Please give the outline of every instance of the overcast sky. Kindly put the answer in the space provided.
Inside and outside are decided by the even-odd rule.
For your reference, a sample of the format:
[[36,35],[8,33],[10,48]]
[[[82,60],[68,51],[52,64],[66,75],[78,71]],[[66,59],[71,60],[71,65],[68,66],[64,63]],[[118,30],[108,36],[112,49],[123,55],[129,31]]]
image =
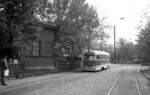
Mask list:
[[[136,29],[136,26],[139,25],[140,20],[142,20],[144,10],[148,7],[148,4],[150,7],[150,0],[86,0],[90,3],[89,4],[93,5],[96,9],[99,15],[99,17],[107,17],[106,22],[111,25],[116,25],[116,29],[117,33],[116,32],[117,39],[121,37],[122,37],[128,40],[135,42],[138,33]],[[110,36],[111,37],[109,41],[112,43],[113,41],[113,28],[108,31]],[[126,19],[122,20],[121,20],[119,19],[123,17]]]

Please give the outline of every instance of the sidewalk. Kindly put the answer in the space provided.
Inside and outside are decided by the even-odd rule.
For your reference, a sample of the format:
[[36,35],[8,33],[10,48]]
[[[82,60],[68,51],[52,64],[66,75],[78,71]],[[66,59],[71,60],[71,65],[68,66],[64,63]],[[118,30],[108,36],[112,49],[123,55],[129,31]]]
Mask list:
[[150,81],[150,66],[142,66],[141,69],[142,70],[140,70],[144,77]]
[[4,88],[14,88],[15,86],[19,87],[17,86],[21,87],[24,86],[28,83],[31,84],[29,83],[33,84],[35,82],[40,81],[44,79],[44,80],[50,77],[57,76],[57,74],[62,73],[62,72],[55,69],[27,69],[29,70],[24,70],[24,72],[22,72],[22,74],[20,78],[16,79],[15,76],[11,77],[13,76],[6,77],[6,84],[9,86],[4,86],[0,85],[0,93],[3,87]]
[[8,86],[4,86],[0,85],[0,95],[5,92],[7,92],[22,88],[27,88],[32,86],[43,82],[48,81],[51,79],[62,76],[64,76],[65,73],[57,73],[55,74],[51,74],[39,76],[25,78],[21,79],[13,80],[7,80],[6,83]]
[[[40,82],[46,81],[50,81],[48,80],[51,79],[58,77],[63,76],[67,73],[66,71],[56,70],[51,70],[47,71],[47,70],[43,72],[39,72],[39,70],[33,70],[35,71],[31,70],[27,70],[29,71],[25,73],[28,75],[24,75],[24,77],[19,79],[11,78],[6,78],[6,84],[9,86],[4,86],[0,85],[0,93],[7,91],[9,91],[19,88],[30,87],[32,85],[36,84]],[[70,70],[69,73],[71,72]],[[72,72],[74,72],[73,70]]]

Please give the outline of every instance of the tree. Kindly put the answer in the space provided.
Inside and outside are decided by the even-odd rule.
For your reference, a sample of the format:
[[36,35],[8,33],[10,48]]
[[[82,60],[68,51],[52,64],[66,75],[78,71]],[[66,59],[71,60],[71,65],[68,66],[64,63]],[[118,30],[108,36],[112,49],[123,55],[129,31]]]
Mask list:
[[100,24],[96,31],[94,32],[93,33],[93,38],[92,38],[90,43],[92,48],[93,49],[100,50],[104,51],[102,50],[107,51],[107,46],[108,46],[106,42],[107,42],[107,40],[109,37],[107,33],[105,33],[105,29],[109,27],[105,25],[104,24],[103,20],[104,20],[103,18],[100,22]]
[[141,29],[141,30],[138,36],[138,43],[137,47],[138,45],[138,49],[139,53],[138,51],[139,58],[146,62],[150,62],[150,56],[149,58],[150,54],[150,22],[148,22],[145,27],[146,28]]
[[0,42],[1,48],[0,46],[0,51],[4,51],[5,52],[1,52],[1,56],[4,53],[8,55],[10,55],[10,57],[15,56],[17,56],[21,54],[22,48],[23,50],[26,44],[27,44],[29,40],[34,40],[37,36],[37,27],[28,23],[34,20],[34,15],[33,17],[35,3],[34,0],[1,0],[0,3],[0,32],[1,36],[0,38]]
[[133,61],[134,57],[136,54],[136,49],[135,45],[131,42],[129,42],[126,40],[122,38],[120,39],[119,39],[117,51],[117,58],[121,63],[125,63],[128,62]]
[[[57,48],[59,48],[56,50],[63,50],[62,47],[63,45],[65,50],[66,46],[65,48],[66,44],[70,45],[70,50],[75,50],[77,47],[78,49],[78,53],[72,55],[77,55],[81,53],[81,49],[86,47],[91,48],[91,46],[90,44],[96,33],[94,32],[97,32],[97,28],[99,25],[99,20],[96,12],[94,8],[89,6],[88,3],[85,2],[85,0],[41,0],[36,11],[35,13],[37,17],[37,18],[41,18],[39,20],[43,22],[44,23],[51,24],[55,25],[58,29],[58,31],[59,32],[55,33],[55,43]],[[62,40],[66,38],[71,41],[69,42],[70,41],[66,41]],[[73,40],[75,42],[71,43],[69,43]],[[73,54],[74,51],[72,51]],[[64,51],[59,51],[62,52]],[[69,37],[70,39],[68,39]],[[67,49],[66,51],[68,51]],[[69,54],[71,54],[70,52]],[[58,47],[59,46],[61,47]]]

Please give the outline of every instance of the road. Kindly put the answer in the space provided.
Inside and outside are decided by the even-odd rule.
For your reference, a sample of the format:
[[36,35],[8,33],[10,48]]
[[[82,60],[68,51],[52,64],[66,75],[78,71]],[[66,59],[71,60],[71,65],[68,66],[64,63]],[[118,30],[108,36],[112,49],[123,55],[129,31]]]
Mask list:
[[143,75],[139,72],[140,66],[134,65],[112,65],[109,69],[98,72],[70,72],[58,74],[49,75],[31,78],[28,78],[20,80],[16,80],[8,82],[9,86],[5,87],[0,87],[0,95],[150,95],[149,86],[149,81],[143,77]]

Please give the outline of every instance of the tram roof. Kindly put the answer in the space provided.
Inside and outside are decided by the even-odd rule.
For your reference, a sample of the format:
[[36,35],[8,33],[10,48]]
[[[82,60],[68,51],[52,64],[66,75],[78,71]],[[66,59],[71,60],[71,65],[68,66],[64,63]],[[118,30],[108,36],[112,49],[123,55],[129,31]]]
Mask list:
[[95,54],[108,55],[109,57],[110,54],[108,52],[97,50],[85,50],[84,53],[89,54]]

